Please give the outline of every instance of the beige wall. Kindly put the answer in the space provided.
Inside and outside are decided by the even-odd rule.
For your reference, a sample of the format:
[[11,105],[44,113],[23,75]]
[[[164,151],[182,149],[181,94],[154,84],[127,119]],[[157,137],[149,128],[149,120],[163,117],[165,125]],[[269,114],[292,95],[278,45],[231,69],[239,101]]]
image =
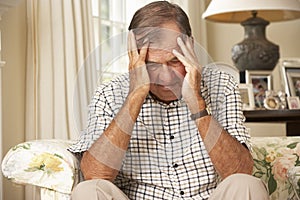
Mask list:
[[[9,148],[23,141],[24,141],[24,134],[25,88],[25,75],[26,53],[26,23],[25,0],[21,0],[17,6],[18,7],[11,8],[2,15],[2,19],[0,22],[2,37],[2,59],[7,62],[3,69],[2,75],[3,91],[2,89],[3,107],[2,121],[3,123],[3,153],[7,152]],[[11,182],[4,178],[3,196],[3,200],[19,200],[24,199],[24,191],[23,187],[12,184]]]

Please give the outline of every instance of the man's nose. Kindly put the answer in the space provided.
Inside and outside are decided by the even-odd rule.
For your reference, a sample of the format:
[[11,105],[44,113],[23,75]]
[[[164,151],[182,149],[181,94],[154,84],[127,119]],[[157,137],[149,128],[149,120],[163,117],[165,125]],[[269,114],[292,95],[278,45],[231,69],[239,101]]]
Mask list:
[[161,80],[168,83],[168,82],[172,82],[172,79],[174,79],[174,72],[172,68],[173,67],[171,67],[166,64],[162,64],[159,76],[160,80]]

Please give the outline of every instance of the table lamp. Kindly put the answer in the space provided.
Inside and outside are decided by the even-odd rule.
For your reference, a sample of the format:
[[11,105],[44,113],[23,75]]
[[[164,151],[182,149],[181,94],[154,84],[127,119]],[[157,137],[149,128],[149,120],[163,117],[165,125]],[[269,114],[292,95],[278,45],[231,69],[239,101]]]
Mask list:
[[232,51],[232,59],[236,67],[242,72],[246,70],[273,70],[277,63],[279,58],[279,46],[269,41],[265,35],[265,30],[270,21],[275,22],[295,19],[300,18],[300,0],[212,0],[203,14],[202,17],[207,20],[218,22],[231,23],[240,23],[244,28],[244,40],[241,42],[233,46]]

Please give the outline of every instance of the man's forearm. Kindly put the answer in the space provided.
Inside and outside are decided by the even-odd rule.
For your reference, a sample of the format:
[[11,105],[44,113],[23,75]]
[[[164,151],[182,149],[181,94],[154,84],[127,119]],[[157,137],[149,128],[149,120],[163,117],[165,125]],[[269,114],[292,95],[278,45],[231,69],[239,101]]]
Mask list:
[[216,128],[219,126],[217,121],[211,116],[205,116],[207,117],[200,118],[196,120],[196,124],[203,140],[208,137],[211,137],[211,136],[207,134],[214,134],[218,137],[212,137],[215,141],[211,141],[208,145],[214,145],[207,147],[210,149],[209,154],[212,161],[219,175],[223,178],[235,173],[242,173],[251,174],[253,167],[253,160],[249,150],[245,147],[238,141],[229,134],[222,128]]
[[[86,180],[87,179],[95,179],[99,178],[113,181],[118,173],[121,161],[127,150],[134,124],[140,111],[140,109],[143,103],[144,99],[133,93],[127,97],[127,99],[117,115],[112,121],[111,123],[101,136],[98,138],[88,151],[84,153],[81,162],[81,170]],[[118,160],[112,161],[112,158],[121,158]],[[117,154],[124,154],[124,155],[115,155]]]

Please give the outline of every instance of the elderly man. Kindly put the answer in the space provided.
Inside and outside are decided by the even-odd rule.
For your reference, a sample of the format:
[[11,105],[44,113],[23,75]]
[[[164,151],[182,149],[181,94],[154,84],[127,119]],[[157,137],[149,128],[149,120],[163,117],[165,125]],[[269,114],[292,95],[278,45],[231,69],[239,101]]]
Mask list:
[[81,164],[81,170],[85,180],[76,186],[72,194],[72,200],[83,199],[205,199],[268,199],[268,195],[264,184],[258,179],[252,176],[253,161],[250,152],[249,136],[243,123],[244,118],[241,109],[241,101],[238,90],[237,84],[231,76],[210,67],[200,66],[194,51],[194,43],[188,17],[181,8],[166,1],[159,1],[148,4],[136,12],[130,24],[128,40],[129,72],[101,86],[97,90],[90,106],[89,121],[79,141],[71,147],[70,151],[82,155]]

